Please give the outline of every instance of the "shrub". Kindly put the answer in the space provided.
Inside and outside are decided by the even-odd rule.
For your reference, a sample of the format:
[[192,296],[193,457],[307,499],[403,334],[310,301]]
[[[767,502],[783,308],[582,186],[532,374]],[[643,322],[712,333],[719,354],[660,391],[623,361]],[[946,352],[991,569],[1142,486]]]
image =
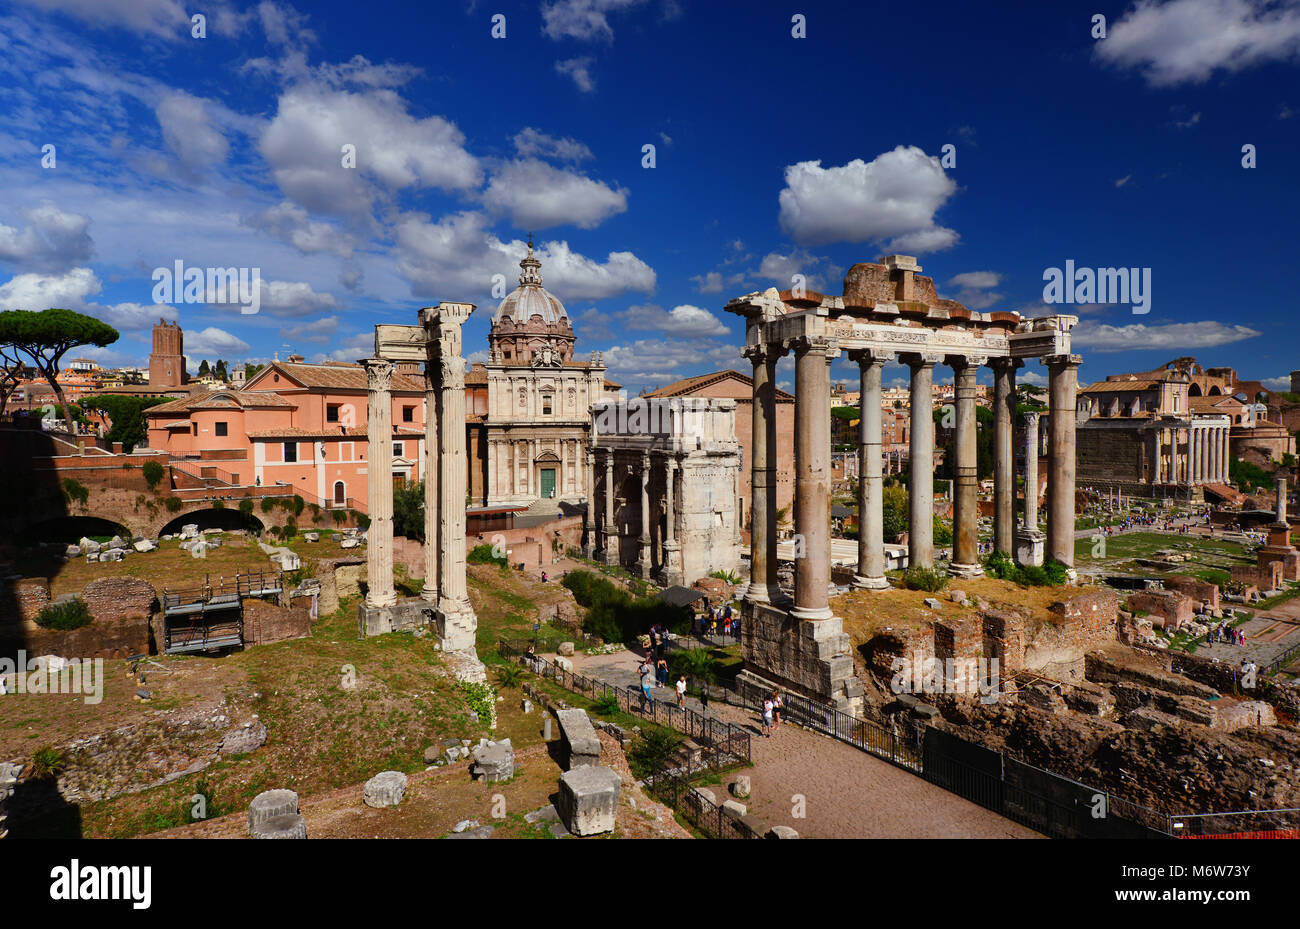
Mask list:
[[511,688],[518,688],[524,679],[526,672],[524,666],[513,664],[498,667],[495,674],[497,681],[502,687]]
[[907,569],[903,576],[904,585],[908,589],[929,592],[937,592],[947,587],[949,580],[947,573],[940,569],[928,567],[916,567]]
[[221,510],[225,508],[225,501],[219,500],[213,500],[211,505],[214,510]]
[[739,584],[741,580],[740,576],[734,572],[728,571],[724,569],[720,569],[711,573],[709,576],[715,578],[723,580],[728,583],[734,585]]
[[151,490],[155,490],[165,475],[165,469],[159,462],[151,460],[143,465],[142,472],[142,476]]
[[67,757],[58,749],[50,746],[46,746],[35,751],[32,757],[32,772],[34,777],[41,780],[55,778],[67,768]]
[[301,514],[305,507],[305,502],[303,497],[295,494],[286,504],[286,509],[290,509],[295,517]]
[[286,539],[290,539],[295,537],[298,529],[290,523],[284,526],[281,532],[282,537]]
[[691,626],[692,614],[688,608],[675,607],[655,598],[636,596],[618,587],[606,578],[587,571],[569,571],[562,582],[574,595],[576,601],[589,610],[583,624],[584,631],[598,636],[608,642],[627,642],[644,633],[655,623],[661,623],[672,632],[688,632]]
[[318,504],[312,503],[310,507],[312,515],[312,520],[314,524],[320,524],[322,521],[322,509]]
[[591,710],[601,716],[610,716],[616,714],[620,709],[617,697],[614,693],[606,693],[594,702]]
[[679,749],[683,740],[682,736],[670,730],[646,728],[634,741],[627,755],[630,769],[637,778],[643,778],[664,765]]
[[503,556],[495,556],[492,545],[483,542],[471,549],[466,558],[467,562],[477,564],[496,564],[502,567],[508,567],[507,557]]
[[478,718],[481,724],[490,728],[496,719],[496,694],[491,685],[484,682],[477,682],[461,681],[457,686],[463,695],[466,703]]
[[246,519],[252,516],[254,508],[254,501],[250,498],[246,497],[240,501],[238,508],[241,515]]
[[49,605],[42,609],[36,619],[37,625],[50,630],[70,630],[84,627],[90,624],[93,618],[86,603],[77,597],[71,600]]
[[277,504],[276,498],[272,497],[264,497],[261,502],[260,507],[263,513],[271,513],[275,508]]
[[1054,559],[1048,559],[1044,566],[1029,565],[1025,566],[1015,564],[1007,553],[995,550],[985,561],[986,573],[990,576],[1014,582],[1023,586],[1062,586],[1068,582],[1068,569],[1065,564]]
[[716,681],[718,664],[717,660],[709,650],[704,648],[697,648],[681,651],[674,651],[669,654],[668,661],[670,679],[674,681],[682,674],[687,675],[688,679],[692,678],[710,684]]
[[362,529],[368,529],[371,521],[368,515],[354,509],[348,511],[355,525]]
[[181,498],[174,496],[168,496],[165,501],[165,507],[169,513],[175,513],[182,509],[184,503]]
[[347,512],[341,509],[336,509],[331,512],[331,519],[335,524],[340,526],[347,521]]

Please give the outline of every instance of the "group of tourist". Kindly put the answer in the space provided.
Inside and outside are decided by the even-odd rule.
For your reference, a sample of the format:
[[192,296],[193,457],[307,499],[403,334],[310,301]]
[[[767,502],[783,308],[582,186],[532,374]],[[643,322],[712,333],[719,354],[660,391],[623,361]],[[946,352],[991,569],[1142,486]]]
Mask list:
[[[642,694],[641,707],[642,711],[648,710],[654,712],[653,686],[668,687],[669,681],[669,672],[666,660],[660,657],[653,666],[648,658],[642,662],[638,669]],[[677,704],[681,708],[685,708],[685,699],[687,687],[686,676],[682,673],[676,683]]]
[[1238,646],[1245,646],[1246,642],[1246,637],[1244,631],[1231,627],[1225,622],[1220,624],[1210,636],[1209,641],[1213,644],[1226,642]]
[[783,706],[783,702],[778,689],[773,689],[769,695],[764,699],[761,720],[761,727],[763,736],[769,738],[780,725],[780,713]]
[[728,603],[725,607],[711,607],[696,615],[694,632],[700,636],[709,636],[716,637],[720,631],[723,636],[740,638],[740,617],[734,612],[732,604]]

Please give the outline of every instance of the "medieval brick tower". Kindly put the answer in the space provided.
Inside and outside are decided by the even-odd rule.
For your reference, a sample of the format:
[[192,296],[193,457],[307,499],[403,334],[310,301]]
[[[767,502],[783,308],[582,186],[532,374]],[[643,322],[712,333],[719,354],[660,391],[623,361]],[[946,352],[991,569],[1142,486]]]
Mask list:
[[149,385],[153,387],[181,387],[185,380],[185,365],[183,353],[183,333],[177,321],[169,323],[162,319],[153,327],[153,344],[149,368]]

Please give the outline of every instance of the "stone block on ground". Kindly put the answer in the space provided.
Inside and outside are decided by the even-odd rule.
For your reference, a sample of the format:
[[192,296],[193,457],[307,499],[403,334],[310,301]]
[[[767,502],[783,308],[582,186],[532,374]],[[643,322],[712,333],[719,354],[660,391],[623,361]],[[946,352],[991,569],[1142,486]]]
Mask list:
[[366,805],[375,808],[395,806],[402,802],[408,781],[406,774],[396,771],[386,771],[378,774],[366,782],[363,789],[363,800]]
[[301,815],[296,813],[275,816],[263,821],[251,829],[251,837],[258,839],[307,839],[307,834],[305,824],[305,818]]
[[575,836],[588,836],[610,832],[614,830],[621,779],[616,771],[605,767],[584,766],[575,768],[563,774],[559,781],[559,796],[557,808],[565,827]]
[[574,643],[569,641],[559,643],[557,650],[557,655],[567,657],[572,657],[575,653],[575,647]]
[[601,745],[596,731],[584,709],[564,709],[555,714],[559,722],[566,752],[565,765],[569,771],[582,766],[594,766],[600,764]]
[[291,790],[283,789],[272,789],[257,795],[250,804],[248,815],[250,834],[260,824],[272,818],[298,813],[299,809],[297,793]]
[[557,668],[567,672],[573,672],[573,664],[571,660],[563,656],[557,655],[554,662]]
[[514,776],[514,750],[509,738],[496,742],[492,742],[475,748],[472,753],[473,761],[470,771],[474,780],[480,780],[490,783],[506,781]]
[[799,835],[796,830],[791,827],[783,825],[771,826],[766,835],[767,839],[798,839]]
[[750,797],[751,785],[750,777],[747,775],[738,775],[730,786],[730,791],[733,796],[740,799],[744,799]]
[[227,732],[220,745],[220,751],[226,754],[245,754],[253,751],[265,744],[267,737],[266,726],[259,722],[251,722]]
[[724,815],[732,819],[737,820],[746,815],[748,811],[746,805],[732,799],[727,799],[721,806]]

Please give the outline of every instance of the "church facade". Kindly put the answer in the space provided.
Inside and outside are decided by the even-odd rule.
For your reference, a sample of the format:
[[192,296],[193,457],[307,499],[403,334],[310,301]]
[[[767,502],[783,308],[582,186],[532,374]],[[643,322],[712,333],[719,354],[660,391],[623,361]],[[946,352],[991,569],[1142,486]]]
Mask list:
[[488,362],[467,374],[467,390],[473,393],[467,425],[472,467],[470,491],[474,504],[492,507],[530,507],[536,510],[557,511],[561,503],[581,504],[590,496],[591,405],[616,393],[619,386],[605,379],[605,367],[598,352],[583,362],[573,360],[576,338],[562,302],[542,287],[541,264],[534,256],[530,240],[528,255],[520,262],[519,286],[501,302],[490,325]]

